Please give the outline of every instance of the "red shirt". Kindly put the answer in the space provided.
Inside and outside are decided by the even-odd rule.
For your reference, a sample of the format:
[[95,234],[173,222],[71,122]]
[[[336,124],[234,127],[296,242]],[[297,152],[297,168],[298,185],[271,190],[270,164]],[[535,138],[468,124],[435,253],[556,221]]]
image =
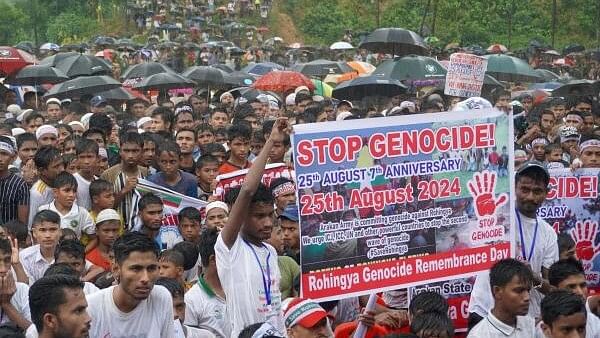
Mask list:
[[219,167],[218,172],[220,175],[229,173],[234,172],[240,170],[247,169],[251,167],[251,162],[246,160],[246,164],[242,167],[240,167],[231,163],[228,161],[226,161]]
[[105,271],[110,271],[111,269],[111,262],[107,259],[103,257],[103,256],[96,245],[96,247],[90,251],[86,254],[86,259],[95,265],[102,267]]

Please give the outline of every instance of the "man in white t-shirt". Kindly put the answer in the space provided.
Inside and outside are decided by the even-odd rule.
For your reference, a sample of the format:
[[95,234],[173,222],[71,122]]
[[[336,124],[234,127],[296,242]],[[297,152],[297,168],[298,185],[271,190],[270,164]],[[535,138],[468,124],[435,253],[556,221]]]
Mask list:
[[270,136],[248,172],[245,180],[233,205],[226,224],[219,234],[215,247],[217,270],[226,298],[228,320],[232,330],[231,337],[236,337],[248,325],[267,321],[281,332],[285,332],[281,307],[280,274],[277,262],[277,251],[271,246],[263,242],[270,238],[274,219],[274,201],[270,192],[261,182],[267,159],[275,140],[283,138],[288,130],[287,120],[281,117],[275,123]]
[[87,306],[87,302],[83,293],[83,283],[76,277],[65,275],[55,275],[53,276],[43,277],[34,283],[29,290],[29,304],[33,324],[27,329],[26,336],[28,338],[40,337],[51,338],[67,337],[76,338],[88,338],[91,318],[86,310]]
[[171,293],[161,286],[155,286],[154,283],[158,277],[158,249],[153,240],[142,234],[135,233],[127,233],[115,241],[113,249],[115,258],[112,271],[119,284],[88,296],[89,310],[92,321],[89,337],[132,338],[171,338],[174,333],[174,325]]
[[[534,275],[536,288],[531,293],[531,300],[528,314],[534,318],[540,318],[540,303],[544,293],[551,288],[547,280],[548,268],[559,259],[559,253],[556,234],[553,228],[546,222],[535,214],[537,210],[545,200],[548,190],[550,176],[542,163],[535,161],[529,161],[522,165],[516,175],[515,181],[516,189],[515,239],[516,247],[515,251],[516,259],[526,263],[531,269]],[[488,271],[478,275],[473,287],[468,310],[470,314],[469,321],[469,327],[473,327],[477,322],[487,315],[493,305],[493,298],[491,292]]]

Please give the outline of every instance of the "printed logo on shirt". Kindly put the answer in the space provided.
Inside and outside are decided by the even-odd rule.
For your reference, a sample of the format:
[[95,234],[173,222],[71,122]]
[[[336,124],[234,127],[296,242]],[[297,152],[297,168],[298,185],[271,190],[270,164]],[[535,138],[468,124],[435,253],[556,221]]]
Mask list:
[[77,220],[72,220],[70,223],[70,227],[74,228],[74,229],[78,227],[79,225],[79,221]]

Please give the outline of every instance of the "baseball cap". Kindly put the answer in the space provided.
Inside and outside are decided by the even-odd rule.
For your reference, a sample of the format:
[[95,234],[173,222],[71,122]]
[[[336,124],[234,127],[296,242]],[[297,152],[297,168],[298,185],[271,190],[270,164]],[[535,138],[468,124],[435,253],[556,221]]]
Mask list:
[[289,220],[294,222],[298,222],[299,220],[298,209],[295,203],[290,203],[292,204],[287,205],[281,215],[279,215],[279,218],[285,218]]
[[97,214],[96,220],[96,224],[98,224],[105,221],[112,220],[116,220],[120,222],[122,220],[121,219],[118,213],[113,209],[105,209],[101,211]]
[[94,96],[90,101],[90,105],[93,107],[98,107],[102,105],[106,105],[107,103],[106,99],[104,97],[97,95],[98,96]]
[[535,171],[539,174],[541,174],[544,178],[545,182],[549,182],[550,178],[550,176],[544,164],[536,160],[531,160],[523,163],[519,168],[516,173],[517,177],[529,171]]
[[580,137],[580,134],[575,126],[570,126],[564,125],[559,127],[558,133],[560,137],[560,141],[563,142],[571,140],[574,140],[579,141]]
[[317,303],[310,299],[295,298],[291,298],[284,307],[284,319],[286,328],[290,328],[299,325],[308,329],[313,327],[322,320],[327,317],[327,312]]

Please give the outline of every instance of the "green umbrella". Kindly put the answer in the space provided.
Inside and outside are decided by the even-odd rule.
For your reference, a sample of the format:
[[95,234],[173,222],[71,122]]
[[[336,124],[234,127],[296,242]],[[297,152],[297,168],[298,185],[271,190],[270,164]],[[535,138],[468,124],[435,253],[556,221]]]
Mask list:
[[379,65],[372,74],[380,77],[403,81],[436,80],[444,80],[447,72],[445,68],[436,60],[429,57],[414,55],[409,55],[404,57],[386,61]]
[[501,54],[494,54],[485,56],[488,60],[487,71],[485,72],[500,81],[519,82],[537,82],[541,80],[540,75],[525,61],[517,57]]
[[333,88],[329,85],[325,83],[320,80],[315,79],[311,79],[311,80],[315,86],[314,94],[319,95],[323,97],[331,97],[332,95]]

